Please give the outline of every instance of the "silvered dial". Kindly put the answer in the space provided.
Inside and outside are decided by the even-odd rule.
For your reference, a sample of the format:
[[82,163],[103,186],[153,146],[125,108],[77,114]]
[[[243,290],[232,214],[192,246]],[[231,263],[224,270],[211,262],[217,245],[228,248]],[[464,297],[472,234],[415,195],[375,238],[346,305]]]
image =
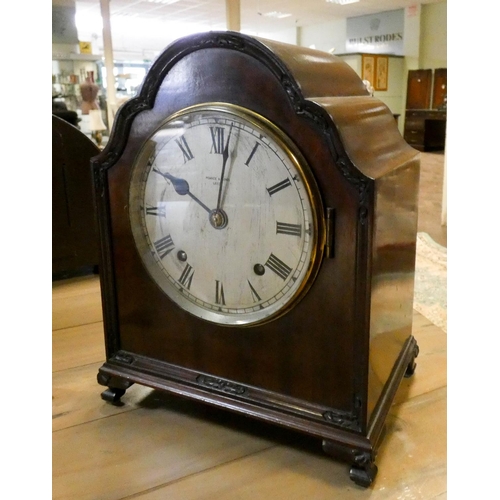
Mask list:
[[269,122],[239,107],[216,104],[189,108],[169,119],[151,136],[138,156],[133,171],[130,195],[130,217],[132,230],[141,258],[151,277],[170,298],[188,312],[211,322],[229,325],[251,325],[275,318],[290,308],[305,291],[313,277],[319,257],[318,242],[319,226],[316,189],[304,163],[291,143]]

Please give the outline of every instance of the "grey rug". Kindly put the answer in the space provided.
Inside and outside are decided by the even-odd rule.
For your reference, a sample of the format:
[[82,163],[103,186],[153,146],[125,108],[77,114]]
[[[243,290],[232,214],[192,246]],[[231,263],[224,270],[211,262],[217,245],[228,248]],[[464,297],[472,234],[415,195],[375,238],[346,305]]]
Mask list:
[[416,267],[415,276],[414,309],[446,332],[447,330],[447,249],[437,243],[426,233],[419,232],[417,236]]

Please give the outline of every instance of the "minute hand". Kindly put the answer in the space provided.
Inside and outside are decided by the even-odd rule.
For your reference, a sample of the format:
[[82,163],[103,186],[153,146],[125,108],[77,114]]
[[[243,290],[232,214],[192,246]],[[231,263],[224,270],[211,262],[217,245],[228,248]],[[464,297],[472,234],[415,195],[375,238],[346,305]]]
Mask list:
[[209,213],[212,211],[200,200],[196,196],[190,192],[189,184],[186,180],[179,178],[173,176],[167,172],[166,173],[162,172],[155,168],[152,170],[157,173],[166,179],[170,180],[177,194],[182,195],[180,196],[188,195],[197,203]]
[[229,131],[228,138],[224,150],[222,154],[222,159],[223,159],[221,176],[218,195],[217,204],[217,211],[221,210],[222,191],[224,179],[225,170],[227,161],[229,156],[229,144],[233,125],[232,123]]

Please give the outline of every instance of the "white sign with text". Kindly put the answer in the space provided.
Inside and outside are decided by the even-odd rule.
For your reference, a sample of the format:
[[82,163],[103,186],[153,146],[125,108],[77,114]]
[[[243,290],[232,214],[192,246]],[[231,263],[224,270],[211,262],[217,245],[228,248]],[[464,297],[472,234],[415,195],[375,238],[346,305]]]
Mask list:
[[355,52],[379,54],[385,54],[404,55],[404,49],[403,45],[404,37],[404,9],[394,10],[395,11],[382,12],[377,14],[354,17],[346,19],[346,52]]

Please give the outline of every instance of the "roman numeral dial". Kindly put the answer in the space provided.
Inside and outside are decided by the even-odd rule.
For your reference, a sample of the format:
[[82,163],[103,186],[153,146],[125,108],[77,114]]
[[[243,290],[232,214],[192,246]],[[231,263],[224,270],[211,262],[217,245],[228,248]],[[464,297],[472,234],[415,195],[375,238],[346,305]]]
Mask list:
[[248,279],[247,281],[251,294],[253,302],[258,302],[262,300],[258,293],[257,292],[254,287]]
[[211,141],[212,139],[210,153],[213,154],[222,154],[224,149],[224,128],[219,126],[210,126],[211,137]]
[[245,162],[245,165],[248,166],[252,160],[257,150],[260,145],[258,142],[256,142],[252,149],[250,154]]
[[282,181],[268,188],[267,189],[268,192],[270,196],[272,196],[284,189],[285,189],[291,186],[291,182],[289,178],[287,178]]
[[317,200],[321,199],[310,173],[300,153],[288,139],[268,121],[251,112],[232,105],[214,103],[210,105],[194,105],[166,120],[149,141],[149,150],[134,167],[129,198],[130,226],[141,258],[150,277],[171,300],[165,303],[166,310],[177,307],[203,320],[234,327],[257,325],[278,317],[291,307],[307,289],[320,264],[312,265],[322,254],[317,248],[318,234]]
[[171,236],[168,235],[154,242],[154,247],[161,260],[168,255],[175,247]]
[[164,205],[159,205],[161,206],[152,206],[146,207],[145,211],[147,215],[150,215],[158,217],[166,217],[166,209]]
[[224,294],[224,291],[222,283],[218,280],[216,280],[215,295],[215,303],[221,305],[226,305]]
[[194,270],[192,266],[189,264],[187,262],[180,276],[179,280],[178,280],[181,285],[187,289],[190,290],[191,287],[194,274]]
[[284,280],[286,280],[292,271],[293,269],[287,265],[281,260],[273,254],[271,253],[265,265],[267,267],[278,276]]
[[277,220],[276,225],[276,234],[281,234],[301,237],[302,233],[302,225],[300,224],[294,224],[279,222]]
[[194,158],[194,156],[189,146],[185,137],[186,136],[182,136],[181,138],[175,140],[176,143],[181,150],[183,155],[184,163],[185,163]]

